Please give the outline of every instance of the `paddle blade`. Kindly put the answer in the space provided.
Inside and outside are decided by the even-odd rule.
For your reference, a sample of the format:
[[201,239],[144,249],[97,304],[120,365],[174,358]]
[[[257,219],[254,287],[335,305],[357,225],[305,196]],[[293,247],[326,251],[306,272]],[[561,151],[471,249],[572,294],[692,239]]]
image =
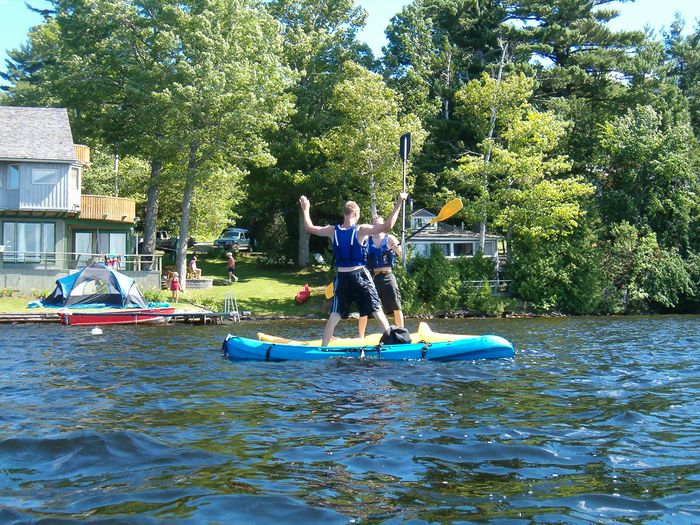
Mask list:
[[436,217],[430,221],[430,225],[440,221],[443,221],[452,216],[458,212],[463,208],[462,200],[458,198],[451,201],[444,205]]
[[325,291],[325,298],[329,300],[333,298],[334,294],[334,286],[332,281],[326,288]]

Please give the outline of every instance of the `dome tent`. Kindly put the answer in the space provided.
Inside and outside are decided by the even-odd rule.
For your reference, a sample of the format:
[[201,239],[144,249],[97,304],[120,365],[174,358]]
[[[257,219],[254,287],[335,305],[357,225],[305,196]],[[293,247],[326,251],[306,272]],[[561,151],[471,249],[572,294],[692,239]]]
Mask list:
[[57,280],[55,291],[41,302],[45,306],[60,306],[72,308],[84,307],[100,307],[105,306],[123,308],[127,307],[146,308],[147,304],[141,292],[133,279],[101,263],[95,262],[80,271]]

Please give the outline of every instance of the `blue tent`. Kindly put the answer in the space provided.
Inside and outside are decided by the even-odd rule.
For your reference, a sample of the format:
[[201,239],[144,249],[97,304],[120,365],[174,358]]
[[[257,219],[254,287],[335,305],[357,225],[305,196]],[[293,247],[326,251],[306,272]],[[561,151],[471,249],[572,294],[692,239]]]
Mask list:
[[80,271],[57,280],[55,289],[52,294],[42,301],[44,306],[84,307],[98,307],[102,306],[115,307],[131,307],[146,308],[147,304],[141,292],[133,279],[101,263],[95,262]]

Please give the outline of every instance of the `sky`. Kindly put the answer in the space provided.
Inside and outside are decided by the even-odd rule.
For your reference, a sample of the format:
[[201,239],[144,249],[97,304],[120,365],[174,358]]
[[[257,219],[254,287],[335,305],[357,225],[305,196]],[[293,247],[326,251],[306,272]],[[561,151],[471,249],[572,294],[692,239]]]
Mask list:
[[[669,26],[676,11],[680,12],[686,22],[686,32],[691,31],[700,19],[700,0],[637,0],[632,3],[613,2],[609,7],[616,8],[621,12],[621,16],[611,22],[611,27],[616,30],[627,29],[642,29],[647,25],[656,30]],[[25,0],[0,0],[0,69],[5,70],[6,50],[19,47],[26,39],[29,28],[41,22],[41,16],[30,11],[25,5]],[[403,6],[411,2],[411,0],[357,0],[368,12],[367,25],[359,35],[373,50],[376,55],[380,55],[382,46],[386,44],[384,31],[393,15],[400,11]],[[30,4],[36,7],[46,6],[45,0],[28,0]]]

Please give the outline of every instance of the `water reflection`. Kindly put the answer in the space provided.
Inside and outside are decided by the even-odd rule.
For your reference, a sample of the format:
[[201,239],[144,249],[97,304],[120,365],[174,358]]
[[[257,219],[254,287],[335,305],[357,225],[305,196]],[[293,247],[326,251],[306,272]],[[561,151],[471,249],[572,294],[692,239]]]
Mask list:
[[[89,328],[48,326],[5,326],[0,332],[0,391],[5,409],[0,413],[0,521],[11,522],[48,517],[79,521],[101,517],[136,522],[324,522],[435,522],[474,521],[614,523],[637,522],[691,523],[700,521],[699,413],[700,363],[697,356],[700,322],[694,317],[435,321],[432,328],[446,332],[493,333],[506,336],[516,347],[516,359],[475,362],[372,362],[232,363],[219,355],[226,327],[105,327],[102,336],[91,336]],[[240,335],[253,336],[259,331],[290,336],[319,334],[322,322],[246,323],[234,326]],[[340,333],[353,334],[354,324],[342,324]]]

